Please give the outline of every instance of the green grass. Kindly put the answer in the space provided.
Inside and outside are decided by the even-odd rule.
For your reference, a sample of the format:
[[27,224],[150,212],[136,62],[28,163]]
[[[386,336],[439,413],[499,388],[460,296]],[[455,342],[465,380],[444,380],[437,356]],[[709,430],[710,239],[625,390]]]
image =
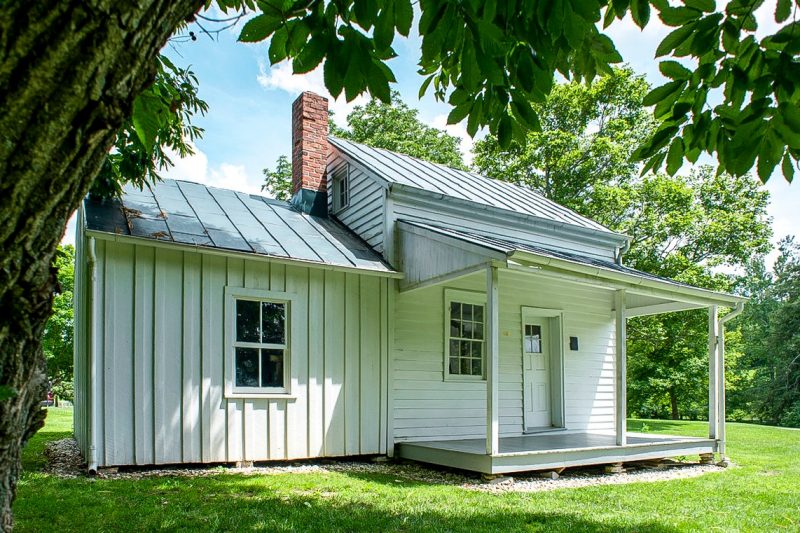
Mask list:
[[[610,531],[771,531],[800,529],[800,431],[742,424],[728,424],[729,454],[737,466],[726,471],[683,480],[558,490],[553,492],[489,494],[471,491],[455,486],[431,484],[377,474],[312,473],[246,476],[224,473],[202,478],[153,478],[137,480],[61,479],[36,471],[44,464],[40,452],[48,439],[62,438],[70,428],[71,414],[64,410],[51,410],[45,427],[25,451],[25,469],[15,506],[17,531],[133,531],[150,530],[191,531],[291,531],[320,530],[353,531]],[[631,420],[628,429],[639,432],[646,423],[649,431],[702,436],[708,430],[705,423]]]

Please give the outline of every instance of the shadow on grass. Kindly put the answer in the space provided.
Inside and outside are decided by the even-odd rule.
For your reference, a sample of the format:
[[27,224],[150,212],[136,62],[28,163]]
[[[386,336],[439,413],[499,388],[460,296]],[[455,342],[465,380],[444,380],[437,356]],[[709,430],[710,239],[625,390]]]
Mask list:
[[487,499],[485,494],[462,490],[403,483],[399,486],[385,486],[365,473],[364,480],[337,476],[241,476],[223,475],[200,478],[171,478],[128,480],[66,480],[43,476],[23,484],[16,511],[18,531],[48,530],[89,531],[112,528],[121,531],[166,529],[217,531],[250,530],[277,531],[549,531],[646,531],[668,533],[676,529],[651,521],[623,522],[608,516],[604,519],[557,511],[526,510],[499,499]]
[[694,436],[693,434],[697,432],[697,428],[692,426],[699,424],[707,424],[706,422],[700,421],[689,423],[685,421],[669,420],[641,419],[629,419],[627,422],[627,430],[634,432],[643,432],[643,426],[647,432],[672,433],[672,434]]

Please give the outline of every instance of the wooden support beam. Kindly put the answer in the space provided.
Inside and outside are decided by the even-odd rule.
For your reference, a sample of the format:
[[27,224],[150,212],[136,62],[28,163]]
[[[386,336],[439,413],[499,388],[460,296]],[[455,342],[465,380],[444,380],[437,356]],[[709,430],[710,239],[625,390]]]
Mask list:
[[709,413],[708,417],[709,427],[709,438],[713,439],[717,439],[719,435],[718,415],[719,417],[718,402],[719,380],[719,370],[717,352],[718,326],[718,313],[717,306],[713,305],[709,307],[708,316],[709,337],[708,340],[709,365]]
[[486,432],[486,455],[495,455],[499,453],[499,303],[498,270],[497,266],[491,266],[487,268],[486,291],[487,305],[486,322],[487,326],[486,359],[486,385],[487,389]]
[[615,385],[616,411],[615,415],[616,429],[616,443],[619,447],[627,445],[626,428],[627,407],[626,392],[626,357],[627,359],[626,346],[627,338],[626,327],[625,289],[615,291],[615,297],[616,335],[615,340],[616,348],[615,371]]
[[725,355],[725,349],[724,328],[718,321],[717,332],[717,347],[716,351],[717,359],[718,378],[717,389],[717,427],[718,451],[721,459],[724,459],[725,453],[726,429],[725,425],[726,421],[726,406],[725,383],[725,365],[724,361]]

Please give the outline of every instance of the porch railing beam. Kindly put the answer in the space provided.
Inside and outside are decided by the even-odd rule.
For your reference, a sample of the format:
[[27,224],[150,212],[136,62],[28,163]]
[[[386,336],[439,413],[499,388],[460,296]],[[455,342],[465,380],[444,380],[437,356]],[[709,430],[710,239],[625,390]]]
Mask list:
[[487,308],[486,375],[487,399],[486,422],[486,455],[494,455],[499,453],[499,305],[498,270],[497,266],[490,266],[487,270],[486,286]]
[[626,343],[627,345],[625,289],[615,291],[616,354],[615,365],[615,385],[616,411],[615,415],[616,445],[623,446],[627,445],[626,429],[627,407],[627,389],[626,376],[627,356]]

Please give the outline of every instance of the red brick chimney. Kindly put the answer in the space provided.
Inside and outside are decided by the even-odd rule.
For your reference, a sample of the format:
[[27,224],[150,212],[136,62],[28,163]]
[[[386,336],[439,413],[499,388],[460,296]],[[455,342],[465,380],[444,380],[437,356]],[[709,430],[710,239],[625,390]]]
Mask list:
[[328,100],[312,92],[303,92],[292,104],[292,177],[293,193],[292,204],[304,212],[319,216],[327,216],[327,178],[326,173],[328,149]]

